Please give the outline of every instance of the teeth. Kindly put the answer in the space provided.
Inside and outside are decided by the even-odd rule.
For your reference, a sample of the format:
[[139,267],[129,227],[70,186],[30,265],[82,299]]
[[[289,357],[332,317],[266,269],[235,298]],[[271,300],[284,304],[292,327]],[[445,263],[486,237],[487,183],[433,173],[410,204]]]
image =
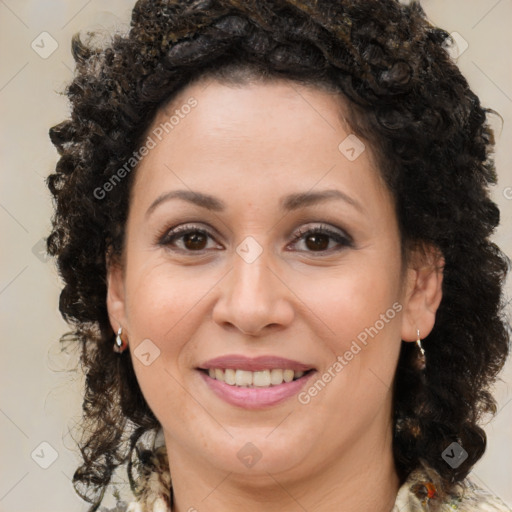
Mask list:
[[235,385],[236,383],[236,374],[235,370],[231,369],[226,369],[224,372],[224,380],[227,384],[231,385]]
[[257,371],[253,373],[253,385],[256,387],[266,387],[270,386],[271,382],[270,376],[270,372],[269,370],[265,370],[263,371]]
[[294,371],[289,369],[285,369],[283,373],[283,380],[286,382],[290,382],[293,380],[294,376]]
[[254,372],[237,369],[228,369],[224,370],[216,368],[215,369],[209,368],[208,375],[212,378],[233,386],[244,387],[267,387],[279,385],[284,382],[287,383],[297,379],[303,376],[305,372],[301,371],[294,371],[290,369],[277,369],[256,371]]
[[277,385],[282,383],[283,381],[283,370],[279,369],[272,369],[270,373],[270,380],[272,385]]
[[253,378],[252,376],[252,372],[248,371],[240,370],[236,370],[235,375],[235,382],[237,386],[248,386],[252,385]]

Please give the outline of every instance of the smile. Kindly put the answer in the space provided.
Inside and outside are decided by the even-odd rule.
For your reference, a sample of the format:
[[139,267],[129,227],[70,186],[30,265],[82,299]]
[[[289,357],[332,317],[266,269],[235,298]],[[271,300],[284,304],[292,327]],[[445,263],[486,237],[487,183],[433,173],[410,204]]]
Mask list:
[[255,371],[248,371],[240,369],[229,369],[209,368],[208,373],[209,377],[218,381],[224,382],[231,386],[246,387],[251,388],[258,387],[263,388],[280,385],[284,383],[289,383],[302,377],[306,373],[303,371],[296,371],[289,369],[278,369]]
[[227,355],[206,361],[197,368],[208,389],[224,401],[232,405],[247,409],[259,409],[274,406],[298,394],[309,379],[317,370],[310,365],[277,356],[262,356],[251,358],[240,355]]

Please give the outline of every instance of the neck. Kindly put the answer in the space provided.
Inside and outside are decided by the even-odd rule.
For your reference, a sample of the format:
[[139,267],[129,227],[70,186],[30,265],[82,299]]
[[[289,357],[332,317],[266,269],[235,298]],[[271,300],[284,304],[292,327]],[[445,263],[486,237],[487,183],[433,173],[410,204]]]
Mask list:
[[174,499],[173,512],[233,512],[241,510],[252,512],[264,510],[268,512],[304,510],[323,512],[338,510],[345,512],[359,512],[369,510],[376,512],[389,512],[393,509],[400,484],[394,463],[392,447],[392,432],[390,424],[385,435],[370,438],[375,440],[369,444],[367,436],[362,436],[340,455],[314,468],[301,478],[292,472],[273,474],[266,472],[249,476],[227,472],[206,464],[204,460],[195,460],[173,443],[168,444],[169,459]]

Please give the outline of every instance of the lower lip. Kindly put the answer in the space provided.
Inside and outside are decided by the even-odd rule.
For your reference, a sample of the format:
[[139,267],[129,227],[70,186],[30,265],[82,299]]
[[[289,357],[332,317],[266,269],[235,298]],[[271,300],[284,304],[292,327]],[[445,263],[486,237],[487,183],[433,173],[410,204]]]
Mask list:
[[232,405],[238,406],[247,409],[261,409],[275,405],[297,394],[305,385],[311,376],[316,372],[312,371],[300,378],[291,382],[265,388],[253,388],[233,386],[212,378],[205,372],[199,371],[203,379],[213,392],[222,399]]

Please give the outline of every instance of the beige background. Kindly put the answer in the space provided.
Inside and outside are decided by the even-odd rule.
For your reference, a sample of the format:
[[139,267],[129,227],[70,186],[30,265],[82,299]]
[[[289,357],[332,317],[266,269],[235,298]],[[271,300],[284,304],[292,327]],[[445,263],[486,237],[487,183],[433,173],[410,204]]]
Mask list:
[[[70,38],[76,31],[126,29],[133,1],[65,0],[0,0],[0,48],[2,65],[0,75],[1,160],[0,210],[1,242],[0,291],[1,330],[0,389],[0,512],[59,512],[84,511],[88,508],[74,493],[70,480],[78,461],[69,429],[75,422],[81,409],[80,374],[61,370],[74,368],[75,354],[60,354],[58,339],[67,329],[58,312],[59,282],[52,264],[46,261],[39,244],[50,228],[51,202],[43,180],[55,166],[57,155],[47,135],[49,128],[68,116],[67,100],[58,94],[72,77],[73,61],[70,51]],[[512,255],[512,89],[511,34],[512,0],[424,0],[423,5],[432,21],[452,32],[458,32],[469,46],[458,58],[459,65],[483,103],[499,112],[505,121],[503,126],[498,118],[493,123],[496,129],[497,145],[496,159],[500,182],[492,192],[502,211],[502,225],[495,237],[508,255]],[[510,361],[496,390],[500,412],[486,428],[489,438],[487,453],[473,471],[474,479],[512,505],[512,365]],[[59,46],[49,55],[53,45]]]

